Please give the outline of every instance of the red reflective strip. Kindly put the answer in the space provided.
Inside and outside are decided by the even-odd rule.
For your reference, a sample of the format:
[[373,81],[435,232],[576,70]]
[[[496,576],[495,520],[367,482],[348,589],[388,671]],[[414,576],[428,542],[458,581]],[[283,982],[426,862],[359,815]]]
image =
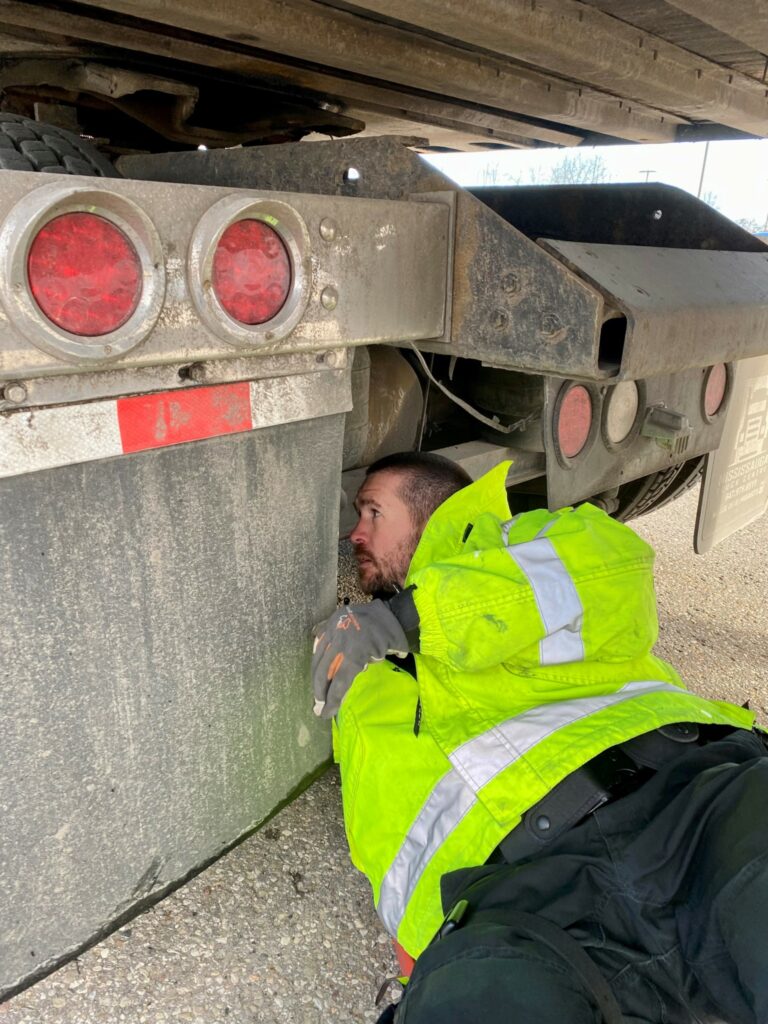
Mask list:
[[188,442],[252,429],[249,383],[243,382],[209,387],[201,387],[119,399],[116,404],[123,451],[127,453]]
[[415,965],[415,959],[408,954],[402,946],[393,938],[394,950],[401,970],[404,977],[410,978]]

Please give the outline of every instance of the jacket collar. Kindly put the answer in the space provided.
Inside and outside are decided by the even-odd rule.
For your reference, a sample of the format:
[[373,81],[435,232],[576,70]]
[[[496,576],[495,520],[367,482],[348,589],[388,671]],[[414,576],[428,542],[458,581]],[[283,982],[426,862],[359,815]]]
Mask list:
[[408,577],[425,566],[441,559],[453,557],[461,551],[467,530],[482,513],[492,513],[504,522],[510,515],[506,489],[506,479],[512,462],[508,459],[495,467],[476,481],[454,494],[435,510],[428,522],[410,564]]

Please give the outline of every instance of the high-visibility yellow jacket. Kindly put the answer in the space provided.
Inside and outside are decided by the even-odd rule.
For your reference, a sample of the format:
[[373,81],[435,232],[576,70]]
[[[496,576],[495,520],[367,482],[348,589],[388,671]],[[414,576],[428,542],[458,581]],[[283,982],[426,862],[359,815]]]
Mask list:
[[652,549],[631,530],[589,504],[553,513],[541,509],[510,518],[504,483],[510,463],[504,463],[446,501],[431,517],[411,563],[407,584],[415,584],[414,598],[420,618],[420,652],[416,657],[417,678],[388,661],[373,664],[357,677],[341,707],[334,731],[336,757],[340,764],[345,822],[352,860],[371,882],[378,913],[389,932],[414,958],[423,951],[442,921],[439,880],[446,871],[482,864],[523,814],[565,777],[606,748],[666,724],[683,721],[753,727],[752,713],[724,702],[705,700],[686,691],[674,668],[650,653],[657,637]]

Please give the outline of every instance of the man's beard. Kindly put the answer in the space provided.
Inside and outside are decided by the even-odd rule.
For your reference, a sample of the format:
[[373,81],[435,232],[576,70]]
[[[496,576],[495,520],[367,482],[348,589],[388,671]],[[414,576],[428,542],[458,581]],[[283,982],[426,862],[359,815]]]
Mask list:
[[[357,549],[355,553],[360,574],[361,589],[367,594],[393,593],[402,588],[414,553],[420,537],[420,531],[415,530],[395,551],[383,558],[375,558],[364,548]],[[361,559],[365,560],[365,566],[360,565]],[[361,575],[363,571],[367,572],[365,578]]]

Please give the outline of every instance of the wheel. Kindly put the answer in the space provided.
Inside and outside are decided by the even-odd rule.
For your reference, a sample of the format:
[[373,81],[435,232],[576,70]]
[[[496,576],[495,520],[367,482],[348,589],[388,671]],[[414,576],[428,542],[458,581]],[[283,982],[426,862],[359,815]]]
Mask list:
[[613,513],[614,517],[624,522],[657,509],[676,499],[698,483],[703,473],[706,456],[701,456],[632,482],[621,487],[618,496],[619,505],[617,510]]
[[73,133],[11,113],[0,112],[0,169],[111,177],[120,177],[119,173],[107,158],[102,155],[90,144]]
[[[701,456],[620,486],[616,506],[609,513],[622,523],[655,510],[680,497],[700,481],[707,456]],[[530,481],[508,488],[509,503],[513,515],[535,509],[548,507],[543,478],[536,481]],[[585,501],[593,500],[587,497]]]

